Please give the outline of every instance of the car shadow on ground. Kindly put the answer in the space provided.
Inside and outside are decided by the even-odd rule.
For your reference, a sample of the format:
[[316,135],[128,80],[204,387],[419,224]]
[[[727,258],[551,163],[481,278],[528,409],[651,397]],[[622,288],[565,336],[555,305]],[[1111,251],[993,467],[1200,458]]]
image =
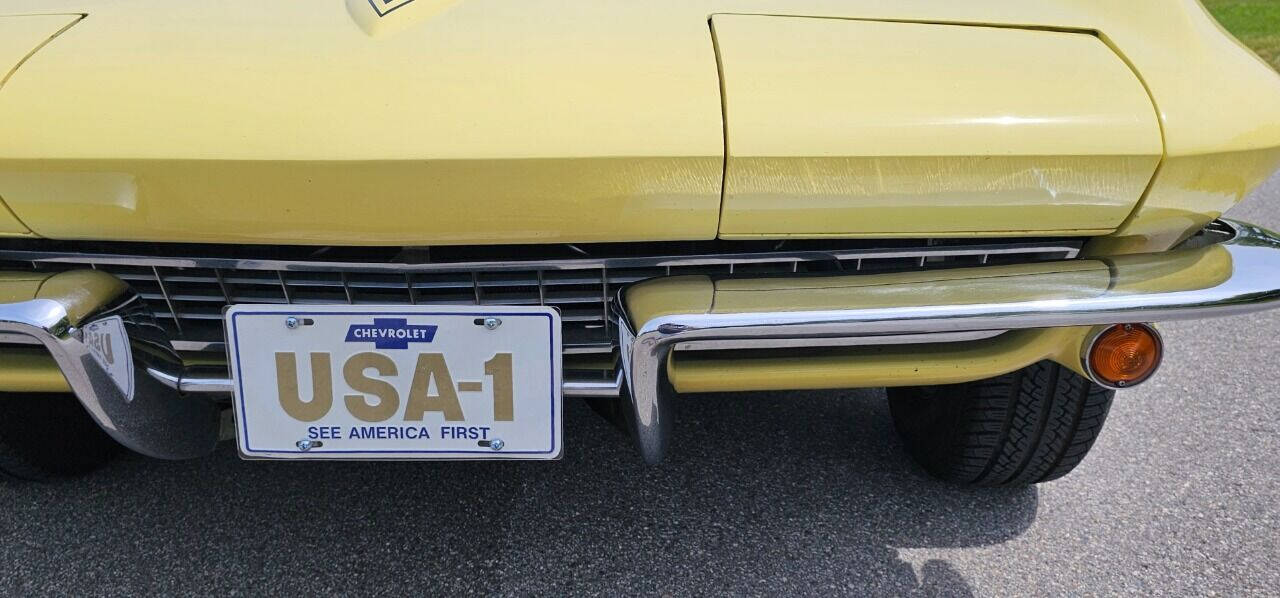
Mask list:
[[566,455],[556,463],[288,463],[239,461],[229,443],[210,458],[185,462],[159,462],[132,455],[91,477],[45,485],[0,485],[0,541],[7,545],[4,567],[14,590],[48,589],[67,580],[115,591],[369,592],[373,590],[513,594],[573,593],[682,594],[686,593],[964,595],[972,593],[967,581],[943,559],[913,564],[901,559],[897,549],[978,546],[1004,542],[1029,528],[1038,510],[1036,490],[967,490],[932,481],[904,455],[891,426],[882,391],[691,396],[682,400],[673,459],[658,468],[641,465],[627,439],[577,401],[566,404]]

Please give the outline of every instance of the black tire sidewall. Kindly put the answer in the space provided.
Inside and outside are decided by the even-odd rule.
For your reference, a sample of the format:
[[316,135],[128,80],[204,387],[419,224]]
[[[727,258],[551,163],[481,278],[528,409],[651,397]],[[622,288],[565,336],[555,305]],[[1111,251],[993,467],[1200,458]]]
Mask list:
[[97,425],[73,396],[68,394],[28,393],[0,393],[0,472],[17,479],[36,481],[87,473],[108,462],[123,449]]

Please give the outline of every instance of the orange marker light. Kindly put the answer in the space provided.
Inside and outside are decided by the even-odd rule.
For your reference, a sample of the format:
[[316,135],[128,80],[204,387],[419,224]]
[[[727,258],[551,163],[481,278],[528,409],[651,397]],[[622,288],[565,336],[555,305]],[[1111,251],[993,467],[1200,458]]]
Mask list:
[[1114,388],[1124,388],[1133,386],[1145,380],[1153,374],[1162,359],[1163,345],[1159,334],[1150,326],[1143,324],[1122,324],[1109,327],[1094,339],[1086,354],[1086,367],[1097,383]]

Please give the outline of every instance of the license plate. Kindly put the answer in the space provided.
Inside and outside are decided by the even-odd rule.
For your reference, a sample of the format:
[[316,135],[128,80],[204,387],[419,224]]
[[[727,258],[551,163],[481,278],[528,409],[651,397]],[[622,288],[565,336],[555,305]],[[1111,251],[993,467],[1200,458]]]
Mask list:
[[232,305],[224,316],[233,383],[238,448],[243,458],[328,459],[557,459],[562,449],[561,341],[559,313],[549,307],[363,306]]

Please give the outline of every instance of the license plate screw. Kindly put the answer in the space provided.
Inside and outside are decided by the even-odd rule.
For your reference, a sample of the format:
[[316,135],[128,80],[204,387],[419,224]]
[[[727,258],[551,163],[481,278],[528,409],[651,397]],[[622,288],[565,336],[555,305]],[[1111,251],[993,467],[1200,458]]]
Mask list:
[[504,441],[499,438],[495,438],[490,441],[489,445],[492,451],[500,451],[505,445]]
[[294,329],[298,328],[301,324],[300,320],[296,317],[290,316],[285,319],[285,324],[286,328],[290,329]]
[[493,330],[499,327],[502,323],[500,319],[495,317],[486,317],[483,321],[483,326],[489,330]]
[[310,439],[302,439],[295,443],[299,450],[305,452],[310,450],[310,449],[323,446],[323,442]]

